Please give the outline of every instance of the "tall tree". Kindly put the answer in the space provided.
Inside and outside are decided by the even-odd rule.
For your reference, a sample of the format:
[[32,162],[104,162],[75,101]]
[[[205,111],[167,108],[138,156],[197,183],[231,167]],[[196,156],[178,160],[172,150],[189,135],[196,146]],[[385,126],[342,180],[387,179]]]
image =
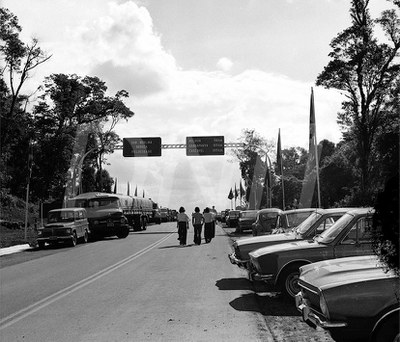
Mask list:
[[[370,194],[374,191],[373,184],[379,181],[379,176],[373,172],[375,168],[376,152],[375,145],[380,132],[387,119],[387,114],[383,109],[393,90],[398,85],[400,74],[400,66],[398,62],[400,43],[400,21],[395,8],[384,11],[379,19],[373,20],[370,15],[368,8],[369,0],[352,0],[350,11],[352,25],[339,34],[331,43],[332,51],[329,55],[331,60],[318,77],[316,83],[325,87],[338,89],[345,95],[346,99],[342,104],[342,110],[338,115],[338,120],[343,129],[343,136],[346,141],[354,140],[358,156],[356,163],[358,172],[357,176],[359,187],[358,201],[366,203],[371,198]],[[375,35],[375,24],[379,24],[386,36],[387,41],[379,43]],[[400,5],[398,1],[392,1],[398,11]]]
[[[81,177],[75,177],[81,174],[81,169],[89,168],[83,172],[85,179],[92,183],[91,168],[95,168],[93,176],[99,190],[108,187],[109,179],[102,186],[102,183],[109,175],[103,171],[101,166],[104,161],[104,154],[113,152],[115,145],[120,139],[112,130],[120,119],[127,119],[135,115],[122,101],[129,96],[126,91],[119,91],[113,96],[106,96],[106,83],[96,77],[87,76],[83,78],[76,75],[54,74],[46,78],[44,91],[38,104],[34,107],[34,111],[38,144],[42,154],[37,163],[41,163],[42,173],[35,176],[48,179],[36,183],[48,185],[39,189],[44,197],[51,195],[60,195],[61,186],[70,185],[74,194],[77,189],[76,183]],[[53,145],[60,149],[56,155],[51,149],[45,147]],[[61,159],[49,165],[48,161],[57,159]],[[55,175],[59,175],[59,181],[54,182]],[[57,165],[57,172],[51,169]],[[103,130],[107,123],[107,131]],[[93,188],[89,184],[85,188]]]
[[[18,115],[22,112],[16,110],[19,101],[27,100],[27,96],[21,97],[21,89],[27,79],[29,78],[32,71],[41,64],[47,61],[51,56],[47,55],[39,46],[38,39],[33,38],[30,44],[26,44],[20,40],[19,34],[22,29],[18,22],[18,18],[6,8],[0,7],[0,40],[2,43],[0,46],[0,55],[4,61],[4,65],[0,70],[0,75],[8,80],[8,86],[10,90],[10,101],[7,110],[1,113],[2,125],[11,128],[15,123],[14,116]],[[8,139],[14,134],[8,129],[1,132],[1,146],[7,146]]]
[[246,202],[249,202],[249,207],[252,208],[258,207],[266,205],[266,185],[265,178],[267,171],[267,165],[264,158],[268,158],[267,154],[272,148],[272,144],[262,137],[253,129],[244,129],[240,138],[239,141],[243,143],[243,148],[234,149],[233,152],[239,162],[242,179],[244,179],[246,186]]

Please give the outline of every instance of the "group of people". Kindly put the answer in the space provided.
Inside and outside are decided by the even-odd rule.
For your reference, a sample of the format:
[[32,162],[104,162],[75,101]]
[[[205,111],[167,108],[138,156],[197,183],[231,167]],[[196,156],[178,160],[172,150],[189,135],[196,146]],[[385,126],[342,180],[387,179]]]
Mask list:
[[[204,238],[206,243],[210,243],[212,239],[215,235],[215,217],[208,207],[204,209],[203,213],[201,213],[199,207],[196,207],[191,220],[194,230],[194,244],[199,245],[201,244],[201,238],[202,228],[204,224]],[[177,216],[178,238],[181,246],[186,245],[187,239],[187,232],[189,228],[189,224],[190,220],[189,216],[185,212],[184,207],[180,207],[179,212]]]

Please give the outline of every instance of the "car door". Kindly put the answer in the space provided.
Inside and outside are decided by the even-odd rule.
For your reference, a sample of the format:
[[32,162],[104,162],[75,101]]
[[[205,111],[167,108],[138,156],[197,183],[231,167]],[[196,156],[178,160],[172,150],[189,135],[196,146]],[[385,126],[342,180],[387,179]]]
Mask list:
[[372,244],[373,235],[372,232],[372,216],[364,216],[360,217],[346,230],[347,232],[340,240],[340,242],[336,245],[334,249],[335,257],[337,258],[349,256],[368,255],[373,253]]

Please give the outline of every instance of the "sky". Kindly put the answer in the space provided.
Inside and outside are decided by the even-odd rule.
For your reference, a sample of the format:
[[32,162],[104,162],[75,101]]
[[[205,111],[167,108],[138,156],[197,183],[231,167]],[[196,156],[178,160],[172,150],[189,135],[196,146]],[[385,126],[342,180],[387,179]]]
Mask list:
[[[314,86],[316,79],[329,61],[330,42],[340,32],[350,26],[349,0],[145,0],[141,1],[101,0],[0,0],[0,6],[7,8],[18,17],[22,30],[21,37],[26,43],[33,37],[38,38],[40,47],[52,56],[50,60],[38,67],[22,91],[26,93],[34,91],[43,81],[44,77],[57,73],[96,76],[105,81],[110,96],[123,89],[130,92],[125,104],[136,114],[130,119],[119,123],[116,130],[121,138],[142,137],[161,137],[162,144],[184,144],[188,136],[224,136],[225,142],[239,142],[244,129],[253,129],[270,143],[269,157],[275,161],[278,132],[280,128],[282,148],[297,147],[308,148],[310,100],[311,87],[314,91],[317,141],[326,139],[335,143],[340,142],[341,132],[336,120],[344,96],[336,91]],[[213,206],[219,211],[240,204],[228,199],[229,189],[239,187],[241,169],[230,148],[226,148],[224,156],[186,156],[186,149],[162,149],[162,157],[122,157],[122,149],[109,156],[105,167],[117,182],[118,193],[126,194],[129,182],[131,195],[136,187],[140,196],[150,197],[161,206],[177,209],[182,205],[189,214],[197,205],[202,209]],[[376,17],[387,5],[385,0],[373,0],[370,7],[372,15]]]

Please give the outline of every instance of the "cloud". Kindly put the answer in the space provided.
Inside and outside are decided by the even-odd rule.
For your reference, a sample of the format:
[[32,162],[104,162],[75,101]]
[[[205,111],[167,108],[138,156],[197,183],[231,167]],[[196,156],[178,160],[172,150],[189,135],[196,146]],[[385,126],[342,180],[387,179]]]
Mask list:
[[70,34],[74,43],[74,49],[80,52],[79,63],[85,65],[92,73],[104,79],[115,91],[124,88],[140,97],[146,95],[159,92],[167,87],[169,76],[177,70],[174,57],[163,49],[160,38],[154,31],[151,17],[146,8],[137,6],[132,0],[121,4],[112,2],[108,4],[108,10],[107,14],[70,30]]
[[227,72],[231,70],[233,66],[233,62],[229,59],[225,57],[221,58],[220,58],[217,63],[217,68],[225,72]]

